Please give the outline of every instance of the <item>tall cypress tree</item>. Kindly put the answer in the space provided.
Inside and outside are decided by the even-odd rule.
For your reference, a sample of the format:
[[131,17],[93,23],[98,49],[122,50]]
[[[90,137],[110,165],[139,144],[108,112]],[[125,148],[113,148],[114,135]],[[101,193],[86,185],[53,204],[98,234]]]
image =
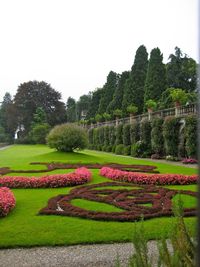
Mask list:
[[87,119],[94,118],[96,114],[97,115],[100,102],[101,98],[103,94],[103,89],[101,88],[97,88],[96,90],[92,92],[91,101],[88,112],[86,117]]
[[138,112],[141,113],[143,109],[144,101],[144,88],[147,70],[148,62],[148,54],[144,45],[142,45],[137,49],[136,53],[134,63],[132,67],[129,79],[126,84],[125,91],[123,99],[123,111],[126,115],[127,111],[127,107],[132,104],[138,107]]
[[145,83],[145,93],[144,100],[145,102],[150,99],[157,101],[159,100],[163,92],[165,91],[166,87],[166,71],[165,66],[162,61],[163,60],[163,56],[159,48],[154,48],[151,52],[148,66],[147,75]]
[[118,74],[112,71],[111,70],[107,77],[107,80],[103,88],[104,92],[101,98],[98,111],[99,114],[102,114],[107,111],[107,108],[110,102],[112,101],[114,93],[116,89],[118,82]]
[[129,77],[130,73],[129,71],[124,71],[119,77],[119,81],[114,94],[113,99],[110,103],[108,107],[107,106],[107,111],[108,113],[112,113],[113,110],[120,109],[121,111],[122,107],[122,102],[124,93],[125,85],[126,82]]
[[67,110],[66,108],[67,122],[75,122],[76,120],[76,102],[74,98],[70,97],[69,97],[66,104]]

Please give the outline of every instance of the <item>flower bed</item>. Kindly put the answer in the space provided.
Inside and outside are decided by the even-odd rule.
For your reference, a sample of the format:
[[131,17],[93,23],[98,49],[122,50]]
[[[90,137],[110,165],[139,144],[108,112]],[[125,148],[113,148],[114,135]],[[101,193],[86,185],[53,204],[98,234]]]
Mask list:
[[91,180],[91,176],[92,176],[91,172],[86,168],[82,167],[77,169],[72,173],[64,174],[60,174],[48,175],[40,177],[41,178],[34,177],[14,176],[13,177],[7,176],[0,178],[0,187],[2,186],[6,186],[10,188],[52,188],[70,186],[83,184]]
[[191,175],[171,174],[148,174],[131,172],[123,171],[106,167],[103,167],[100,171],[100,175],[101,175],[110,179],[118,181],[127,182],[138,184],[145,184],[166,185],[176,185],[180,184],[181,185],[198,183],[197,182],[198,175]]
[[7,216],[10,211],[15,207],[16,201],[14,195],[10,189],[6,187],[2,187],[1,189],[0,187],[0,217],[4,217]]
[[[151,185],[139,185],[140,189],[135,189],[135,185],[123,183],[111,182],[105,182],[105,183],[89,185],[73,189],[68,195],[59,195],[50,199],[47,206],[40,210],[39,214],[54,215],[61,215],[85,218],[90,219],[110,221],[132,221],[141,220],[141,217],[147,219],[164,216],[170,216],[173,214],[172,207],[172,198],[178,193],[197,197],[197,193],[191,191],[181,190],[172,190]],[[70,202],[75,199],[84,199],[97,202],[101,202],[112,205],[123,210],[122,212],[103,212],[92,210],[88,210],[75,206]],[[183,211],[184,216],[196,216],[196,207],[192,208],[185,208]],[[126,189],[120,188],[116,190],[112,190],[112,186],[129,186],[131,189]],[[100,188],[107,186],[111,187],[111,189]],[[145,204],[152,204],[149,206],[145,206]]]
[[53,162],[49,163],[45,162],[32,162],[31,165],[45,165],[47,169],[35,170],[15,170],[8,167],[4,167],[0,168],[0,175],[4,175],[10,173],[33,173],[48,172],[59,169],[72,169],[84,167],[90,169],[99,169],[105,166],[108,167],[124,170],[126,169],[130,169],[135,172],[143,172],[154,173],[158,173],[160,172],[154,169],[158,168],[156,166],[148,165],[139,165],[131,164],[127,165],[127,164],[107,163],[103,164],[95,163],[69,163]]

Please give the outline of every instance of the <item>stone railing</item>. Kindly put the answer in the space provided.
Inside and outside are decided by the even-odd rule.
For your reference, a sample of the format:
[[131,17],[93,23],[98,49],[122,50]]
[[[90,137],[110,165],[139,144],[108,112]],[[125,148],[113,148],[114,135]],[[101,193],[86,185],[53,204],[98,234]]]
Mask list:
[[136,121],[140,122],[142,119],[146,119],[151,120],[156,117],[160,117],[164,118],[170,116],[181,117],[179,118],[184,117],[191,114],[197,114],[197,104],[196,103],[190,104],[183,106],[177,106],[175,107],[162,110],[160,110],[152,112],[144,113],[140,115],[132,116],[130,114],[130,117],[122,118],[110,121],[104,122],[100,122],[98,123],[85,126],[85,127],[90,128],[96,128],[102,126],[115,126],[121,124],[126,124],[130,123],[131,124],[135,121]]

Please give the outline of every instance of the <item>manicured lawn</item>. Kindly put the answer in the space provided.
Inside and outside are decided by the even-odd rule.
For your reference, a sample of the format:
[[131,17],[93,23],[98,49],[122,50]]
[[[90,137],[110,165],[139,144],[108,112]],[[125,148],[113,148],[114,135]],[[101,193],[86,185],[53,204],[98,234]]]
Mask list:
[[[35,246],[50,245],[48,246],[88,243],[104,243],[132,241],[134,222],[107,222],[62,216],[50,215],[38,215],[38,211],[42,208],[46,206],[48,199],[57,195],[68,193],[72,187],[70,188],[42,189],[12,189],[15,195],[17,202],[15,209],[5,218],[0,218],[0,247]],[[112,154],[96,152],[87,150],[80,153],[60,153],[41,145],[34,146],[16,145],[4,150],[0,151],[0,167],[10,167],[13,169],[45,169],[44,165],[29,165],[30,162],[61,162],[104,163],[111,162],[129,164],[140,164],[151,165],[150,161],[140,160],[133,160],[132,158],[117,156]],[[172,227],[174,221],[174,217],[162,217],[148,220],[144,222],[144,227],[149,239],[156,239],[164,236],[167,237]],[[161,173],[171,173],[192,174],[196,173],[196,169],[191,169],[184,166],[174,166],[166,164],[153,162],[152,165],[156,165]],[[95,210],[114,211],[121,211],[115,207],[101,203],[97,203],[85,200],[78,199],[73,201],[76,205],[83,208]],[[112,181],[98,175],[99,170],[92,170],[93,175],[93,179],[91,183],[98,183]],[[185,219],[187,225],[192,234],[195,234],[195,228],[196,218],[190,217]],[[196,200],[192,197],[183,195],[184,207],[194,207]],[[186,185],[184,186],[168,186],[168,188],[190,190],[194,191],[197,189],[196,185]],[[38,176],[44,175],[44,173],[33,174],[28,173],[21,175]],[[58,170],[49,173],[66,173],[66,170]]]

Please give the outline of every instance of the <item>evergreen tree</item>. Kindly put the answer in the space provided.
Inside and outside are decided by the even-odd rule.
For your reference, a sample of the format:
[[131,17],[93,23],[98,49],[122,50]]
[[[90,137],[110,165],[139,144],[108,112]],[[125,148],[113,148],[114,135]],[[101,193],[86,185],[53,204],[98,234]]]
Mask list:
[[151,52],[148,66],[147,75],[145,83],[145,93],[144,100],[145,102],[150,99],[157,101],[159,100],[163,92],[165,91],[166,87],[166,73],[165,66],[162,61],[163,60],[163,56],[161,53],[159,48],[154,48]]
[[75,122],[76,120],[76,103],[75,99],[74,99],[71,97],[69,97],[66,104],[66,108],[67,108],[66,110],[67,122]]
[[107,112],[107,109],[110,102],[112,101],[114,93],[118,84],[118,74],[112,71],[111,70],[107,77],[107,80],[103,88],[104,91],[100,101],[98,112],[100,114],[104,114],[102,113]]
[[78,120],[83,119],[85,118],[89,109],[91,101],[91,93],[88,93],[90,94],[80,96],[80,97],[77,103],[77,118]]
[[131,72],[125,71],[119,76],[119,81],[114,94],[113,99],[110,103],[107,109],[107,113],[108,112],[111,114],[113,110],[120,109],[122,109],[122,102],[124,93],[125,85],[126,82],[129,77],[130,73]]
[[132,67],[129,79],[126,84],[125,91],[123,99],[123,113],[127,114],[127,107],[130,105],[134,105],[138,107],[138,113],[140,113],[143,111],[144,99],[144,88],[147,70],[148,62],[148,54],[144,45],[142,45],[137,49],[136,53],[134,63]]
[[15,131],[17,127],[17,119],[16,110],[11,97],[10,93],[7,92],[4,97],[1,105],[0,112],[0,126],[4,129],[5,133],[8,137],[10,140],[14,138]]
[[197,75],[197,64],[194,59],[190,58],[186,55],[183,55],[181,50],[177,47],[175,47],[175,54],[171,54],[169,57],[169,61],[170,60],[167,64],[167,73],[166,71],[167,77],[167,83],[168,87],[181,88],[189,92],[191,92],[195,91],[196,87]]
[[97,116],[100,101],[103,93],[103,89],[101,88],[97,88],[96,90],[92,92],[91,100],[88,112],[86,118],[86,119],[95,118],[96,114]]

